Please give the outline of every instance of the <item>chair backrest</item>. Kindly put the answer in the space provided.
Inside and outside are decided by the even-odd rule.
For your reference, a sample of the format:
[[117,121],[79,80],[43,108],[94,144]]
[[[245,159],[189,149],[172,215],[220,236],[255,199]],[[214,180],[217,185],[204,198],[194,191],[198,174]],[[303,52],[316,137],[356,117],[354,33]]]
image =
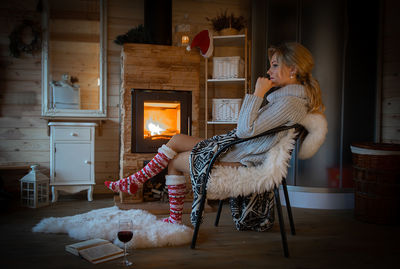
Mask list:
[[[207,170],[207,175],[209,175],[214,164],[220,155],[228,148],[234,145],[247,141],[258,138],[264,136],[275,134],[280,132],[283,131],[295,128],[295,130],[305,130],[303,126],[299,124],[293,124],[295,125],[285,126],[281,126],[271,129],[252,137],[243,138],[233,141],[230,143],[225,145],[218,150],[212,158]],[[303,131],[300,133],[304,133]]]
[[[215,153],[207,168],[206,173],[209,199],[223,199],[229,197],[236,197],[240,195],[244,196],[254,192],[254,190],[261,192],[267,191],[281,184],[282,180],[287,174],[288,163],[291,157],[294,146],[296,141],[303,132],[302,126],[298,125],[282,126],[270,130],[256,136],[235,140],[222,147]],[[228,147],[259,137],[273,134],[294,128],[300,131],[296,134],[294,130],[284,137],[272,148],[268,152],[265,156],[263,163],[257,166],[245,167],[219,166],[214,170],[213,165],[221,153],[225,151]],[[257,181],[252,179],[257,177]]]

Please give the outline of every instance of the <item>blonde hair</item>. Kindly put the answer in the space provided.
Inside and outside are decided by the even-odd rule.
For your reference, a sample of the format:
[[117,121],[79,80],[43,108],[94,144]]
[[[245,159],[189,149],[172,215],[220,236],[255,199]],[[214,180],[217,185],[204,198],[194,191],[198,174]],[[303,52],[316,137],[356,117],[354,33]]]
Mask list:
[[304,85],[306,89],[306,93],[309,99],[309,112],[322,112],[326,109],[322,102],[321,91],[319,83],[312,75],[312,70],[314,66],[314,61],[312,56],[309,50],[300,44],[292,42],[290,43],[284,43],[278,46],[275,46],[268,49],[268,57],[270,61],[272,57],[276,53],[277,61],[284,63],[287,67],[296,67],[296,79],[300,84]]

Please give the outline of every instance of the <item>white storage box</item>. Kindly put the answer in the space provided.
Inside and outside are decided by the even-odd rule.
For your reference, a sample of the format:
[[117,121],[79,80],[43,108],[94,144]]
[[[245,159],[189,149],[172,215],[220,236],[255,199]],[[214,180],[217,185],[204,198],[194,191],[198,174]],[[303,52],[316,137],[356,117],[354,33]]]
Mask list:
[[53,104],[55,108],[60,109],[80,109],[80,91],[79,87],[73,87],[68,85],[64,86],[62,86],[52,85],[53,93]]
[[233,56],[231,57],[213,57],[213,78],[216,79],[242,78],[244,77],[244,63],[243,59],[239,56]]
[[212,99],[212,115],[213,121],[228,122],[236,122],[238,119],[239,114],[242,101],[242,99],[238,98],[240,99]]

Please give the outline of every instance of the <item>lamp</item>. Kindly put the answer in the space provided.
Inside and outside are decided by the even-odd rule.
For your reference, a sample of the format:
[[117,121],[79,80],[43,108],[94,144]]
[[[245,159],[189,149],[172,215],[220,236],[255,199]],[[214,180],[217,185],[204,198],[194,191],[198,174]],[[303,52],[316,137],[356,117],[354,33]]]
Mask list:
[[191,27],[189,23],[188,22],[188,14],[184,14],[184,19],[182,24],[179,24],[175,26],[175,32],[177,33],[178,37],[179,46],[185,46],[189,45],[190,39],[189,35],[190,33]]
[[49,205],[49,178],[44,175],[38,171],[38,165],[31,165],[31,171],[20,180],[21,184],[21,199],[22,205],[32,208],[37,208],[43,206]]
[[188,45],[190,40],[188,35],[182,35],[181,40],[181,45],[184,46]]

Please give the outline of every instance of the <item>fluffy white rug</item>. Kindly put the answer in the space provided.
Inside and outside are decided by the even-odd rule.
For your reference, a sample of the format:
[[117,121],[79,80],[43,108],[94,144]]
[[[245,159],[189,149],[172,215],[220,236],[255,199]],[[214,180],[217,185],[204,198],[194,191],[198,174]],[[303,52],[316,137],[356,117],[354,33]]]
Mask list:
[[116,206],[112,207],[94,210],[89,212],[73,216],[61,217],[53,217],[42,219],[32,230],[33,232],[54,233],[66,233],[71,237],[75,239],[82,240],[97,238],[102,238],[110,241],[117,245],[122,247],[124,244],[117,239],[118,223],[119,218],[124,217],[131,218],[133,222],[133,239],[127,244],[127,248],[145,248],[171,246],[182,245],[190,242],[193,234],[193,230],[185,225],[176,225],[163,222],[155,216],[146,211],[137,209],[127,210],[121,210]]

